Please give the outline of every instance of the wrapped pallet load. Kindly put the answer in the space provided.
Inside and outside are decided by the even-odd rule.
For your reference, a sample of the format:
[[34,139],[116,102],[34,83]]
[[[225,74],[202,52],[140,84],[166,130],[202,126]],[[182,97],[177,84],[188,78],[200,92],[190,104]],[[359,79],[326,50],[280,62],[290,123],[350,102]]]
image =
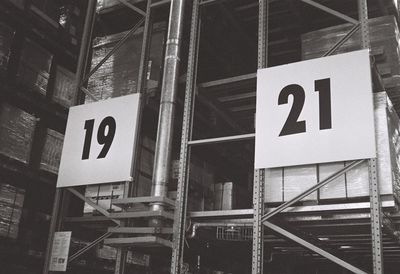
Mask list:
[[53,93],[53,100],[58,103],[68,108],[76,104],[76,94],[75,79],[75,75],[71,72],[60,66],[57,66],[56,71],[55,77],[55,81]]
[[27,164],[29,161],[32,143],[36,122],[36,118],[32,115],[18,108],[5,103],[0,106],[0,153],[4,155]]
[[24,203],[25,192],[24,190],[11,185],[2,183],[0,186],[0,237],[5,237],[14,239],[18,238],[19,226],[21,220],[23,203]]
[[56,131],[49,129],[47,129],[44,146],[43,148],[42,155],[40,163],[40,169],[57,174],[58,172],[61,156],[63,142],[64,136]]
[[8,62],[10,54],[12,40],[14,36],[14,32],[11,28],[7,26],[2,23],[0,23],[0,75],[4,74],[7,69]]
[[[400,45],[399,47],[400,36],[396,18],[393,16],[385,16],[383,17],[373,18],[369,20],[369,33],[371,44],[371,53],[374,57],[378,71],[382,78],[389,97],[397,110],[400,105]],[[342,38],[348,33],[353,26],[350,24],[343,24],[303,34],[301,38],[302,42],[302,59],[307,60],[320,57],[330,49]],[[359,30],[338,49],[333,54],[338,54],[361,49],[361,38]]]
[[[139,71],[140,59],[143,35],[143,28],[140,28],[133,34],[126,41],[93,75],[89,81],[88,89],[93,92],[97,98],[103,100],[112,97],[116,97],[125,95],[135,93],[137,89],[137,83]],[[147,65],[147,74],[148,86],[157,85],[161,71],[163,48],[166,26],[163,22],[154,24],[150,43],[151,43],[149,54],[149,62]],[[92,68],[98,64],[112,49],[115,45],[127,32],[124,32],[103,37],[96,38],[94,42],[92,61]],[[86,97],[86,103],[92,102],[92,98]]]
[[46,95],[47,87],[49,79],[50,68],[51,66],[53,55],[45,49],[36,43],[29,39],[25,39],[21,54],[20,61],[17,74],[17,78],[24,86],[41,94]]

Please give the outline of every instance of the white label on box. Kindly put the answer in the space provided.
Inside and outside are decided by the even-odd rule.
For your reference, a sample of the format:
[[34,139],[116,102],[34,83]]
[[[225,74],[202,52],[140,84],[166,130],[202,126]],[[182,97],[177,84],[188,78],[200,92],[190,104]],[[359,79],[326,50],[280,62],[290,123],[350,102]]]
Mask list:
[[131,173],[137,126],[139,94],[133,94],[98,102],[74,107],[70,108],[69,113],[58,178],[57,187],[65,187],[82,185],[99,184],[131,180]]
[[256,145],[255,162],[255,168],[269,168],[338,161],[351,160],[376,157],[372,91],[369,55],[368,49],[349,53],[258,70],[257,81]]
[[68,260],[68,256],[71,238],[71,231],[66,231],[68,232],[55,232],[53,242],[51,255],[49,269],[51,271],[66,271]]

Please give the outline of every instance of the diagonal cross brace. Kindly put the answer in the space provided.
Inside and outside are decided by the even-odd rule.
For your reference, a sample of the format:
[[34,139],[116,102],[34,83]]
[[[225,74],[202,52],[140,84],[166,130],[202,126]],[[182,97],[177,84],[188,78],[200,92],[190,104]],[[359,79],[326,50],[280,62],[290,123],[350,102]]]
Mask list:
[[117,0],[121,3],[127,7],[138,13],[143,16],[146,16],[146,12],[137,7],[130,3],[125,0]]
[[348,171],[357,166],[365,161],[365,159],[354,161],[351,164],[336,172],[305,191],[292,199],[284,203],[276,208],[270,212],[265,214],[262,218],[262,222],[264,222],[268,219],[277,214],[288,208],[290,206],[311,194],[313,192],[328,184]]
[[120,222],[117,220],[113,219],[110,217],[110,213],[106,210],[95,203],[90,199],[86,197],[76,190],[72,188],[67,188],[67,190],[83,201],[87,203],[92,207],[98,211],[106,217],[118,225],[120,225]]
[[355,24],[352,29],[344,36],[338,41],[322,56],[320,57],[325,57],[330,55],[332,54],[348,40],[359,30],[361,26],[360,23]]
[[264,224],[265,225],[272,230],[292,240],[310,250],[328,259],[344,268],[357,274],[368,274],[368,273],[354,266],[326,251],[311,243],[310,243],[303,239],[284,229],[268,221],[265,221]]
[[[88,244],[84,247],[69,257],[68,262],[68,263],[74,260],[80,256],[85,253],[92,248],[105,239],[109,237],[109,236],[113,234],[110,232],[106,232],[106,233],[100,236],[100,237]],[[118,225],[117,227],[119,227]]]
[[144,17],[138,21],[135,26],[124,35],[111,50],[92,70],[81,80],[80,85],[81,86],[101,67],[113,54],[117,52],[120,48],[131,35],[137,31],[137,30],[142,24],[145,20],[145,17]]
[[340,12],[334,10],[316,2],[312,0],[300,0],[305,3],[321,10],[337,17],[355,25],[359,23],[358,20],[357,20],[346,15]]

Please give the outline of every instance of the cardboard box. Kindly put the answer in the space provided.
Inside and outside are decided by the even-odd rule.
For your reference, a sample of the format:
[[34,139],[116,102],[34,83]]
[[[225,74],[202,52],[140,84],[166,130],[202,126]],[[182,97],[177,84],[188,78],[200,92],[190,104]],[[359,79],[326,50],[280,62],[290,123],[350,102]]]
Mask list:
[[71,72],[65,69],[60,66],[57,66],[56,71],[54,88],[53,93],[53,100],[58,103],[68,108],[76,104],[76,94],[75,75]]
[[225,182],[221,183],[214,184],[214,210],[227,210],[238,209],[249,208],[250,206],[248,203],[248,192],[244,188],[233,182]]
[[[320,187],[319,194],[319,200],[330,199],[341,199],[346,198],[346,185],[345,176],[344,174],[334,180],[321,188]],[[341,169],[343,169],[345,166],[344,162],[335,162],[333,163],[324,163],[318,165],[319,177],[319,182],[325,179]]]
[[265,202],[269,203],[273,203],[280,202],[284,201],[283,188],[283,169],[281,168],[275,168],[271,169],[265,169],[265,182],[264,189],[265,193],[264,198]]
[[[124,190],[124,183],[117,183],[113,184],[89,185],[85,188],[85,197],[92,199],[92,201],[104,209],[111,211],[121,211],[121,208],[111,204],[112,199],[118,199],[123,198]],[[85,203],[84,208],[84,213],[94,213],[95,209],[88,204]]]
[[[311,187],[317,183],[317,170],[316,165],[306,165],[302,166],[285,167],[284,170],[283,184],[284,194],[284,200],[286,201],[291,199],[302,193],[305,190]],[[301,200],[304,201],[317,200],[317,192],[313,192],[313,193],[306,197]]]

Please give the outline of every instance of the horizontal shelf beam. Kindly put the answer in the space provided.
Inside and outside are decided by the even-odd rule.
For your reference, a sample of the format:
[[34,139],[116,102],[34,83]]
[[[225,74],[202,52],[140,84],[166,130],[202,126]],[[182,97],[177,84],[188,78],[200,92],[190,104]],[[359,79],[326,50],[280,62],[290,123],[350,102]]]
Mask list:
[[149,247],[160,246],[164,246],[172,248],[172,242],[169,241],[159,237],[153,236],[146,236],[144,237],[140,237],[118,238],[108,238],[104,240],[104,244],[106,245],[117,246],[130,246]]
[[111,213],[110,216],[111,218],[120,219],[138,218],[155,217],[162,217],[164,218],[173,220],[174,218],[174,214],[172,213],[161,210],[156,210],[158,211],[149,211],[129,212],[125,212]]
[[197,145],[212,144],[226,142],[238,141],[247,140],[251,140],[255,138],[255,133],[249,133],[251,134],[246,134],[230,136],[221,137],[213,138],[206,139],[194,140],[188,142],[188,145],[194,146]]
[[202,83],[201,83],[197,86],[200,88],[207,88],[224,85],[226,84],[230,84],[242,81],[251,80],[256,80],[257,74],[258,73],[250,73],[252,74],[248,74],[232,77],[218,80]]
[[172,228],[168,227],[110,227],[107,231],[111,233],[130,234],[172,234],[173,230]]
[[118,199],[112,200],[112,204],[115,205],[121,206],[126,205],[138,204],[155,203],[163,203],[171,207],[175,207],[175,201],[166,197],[158,196],[148,196],[144,197],[137,197]]

